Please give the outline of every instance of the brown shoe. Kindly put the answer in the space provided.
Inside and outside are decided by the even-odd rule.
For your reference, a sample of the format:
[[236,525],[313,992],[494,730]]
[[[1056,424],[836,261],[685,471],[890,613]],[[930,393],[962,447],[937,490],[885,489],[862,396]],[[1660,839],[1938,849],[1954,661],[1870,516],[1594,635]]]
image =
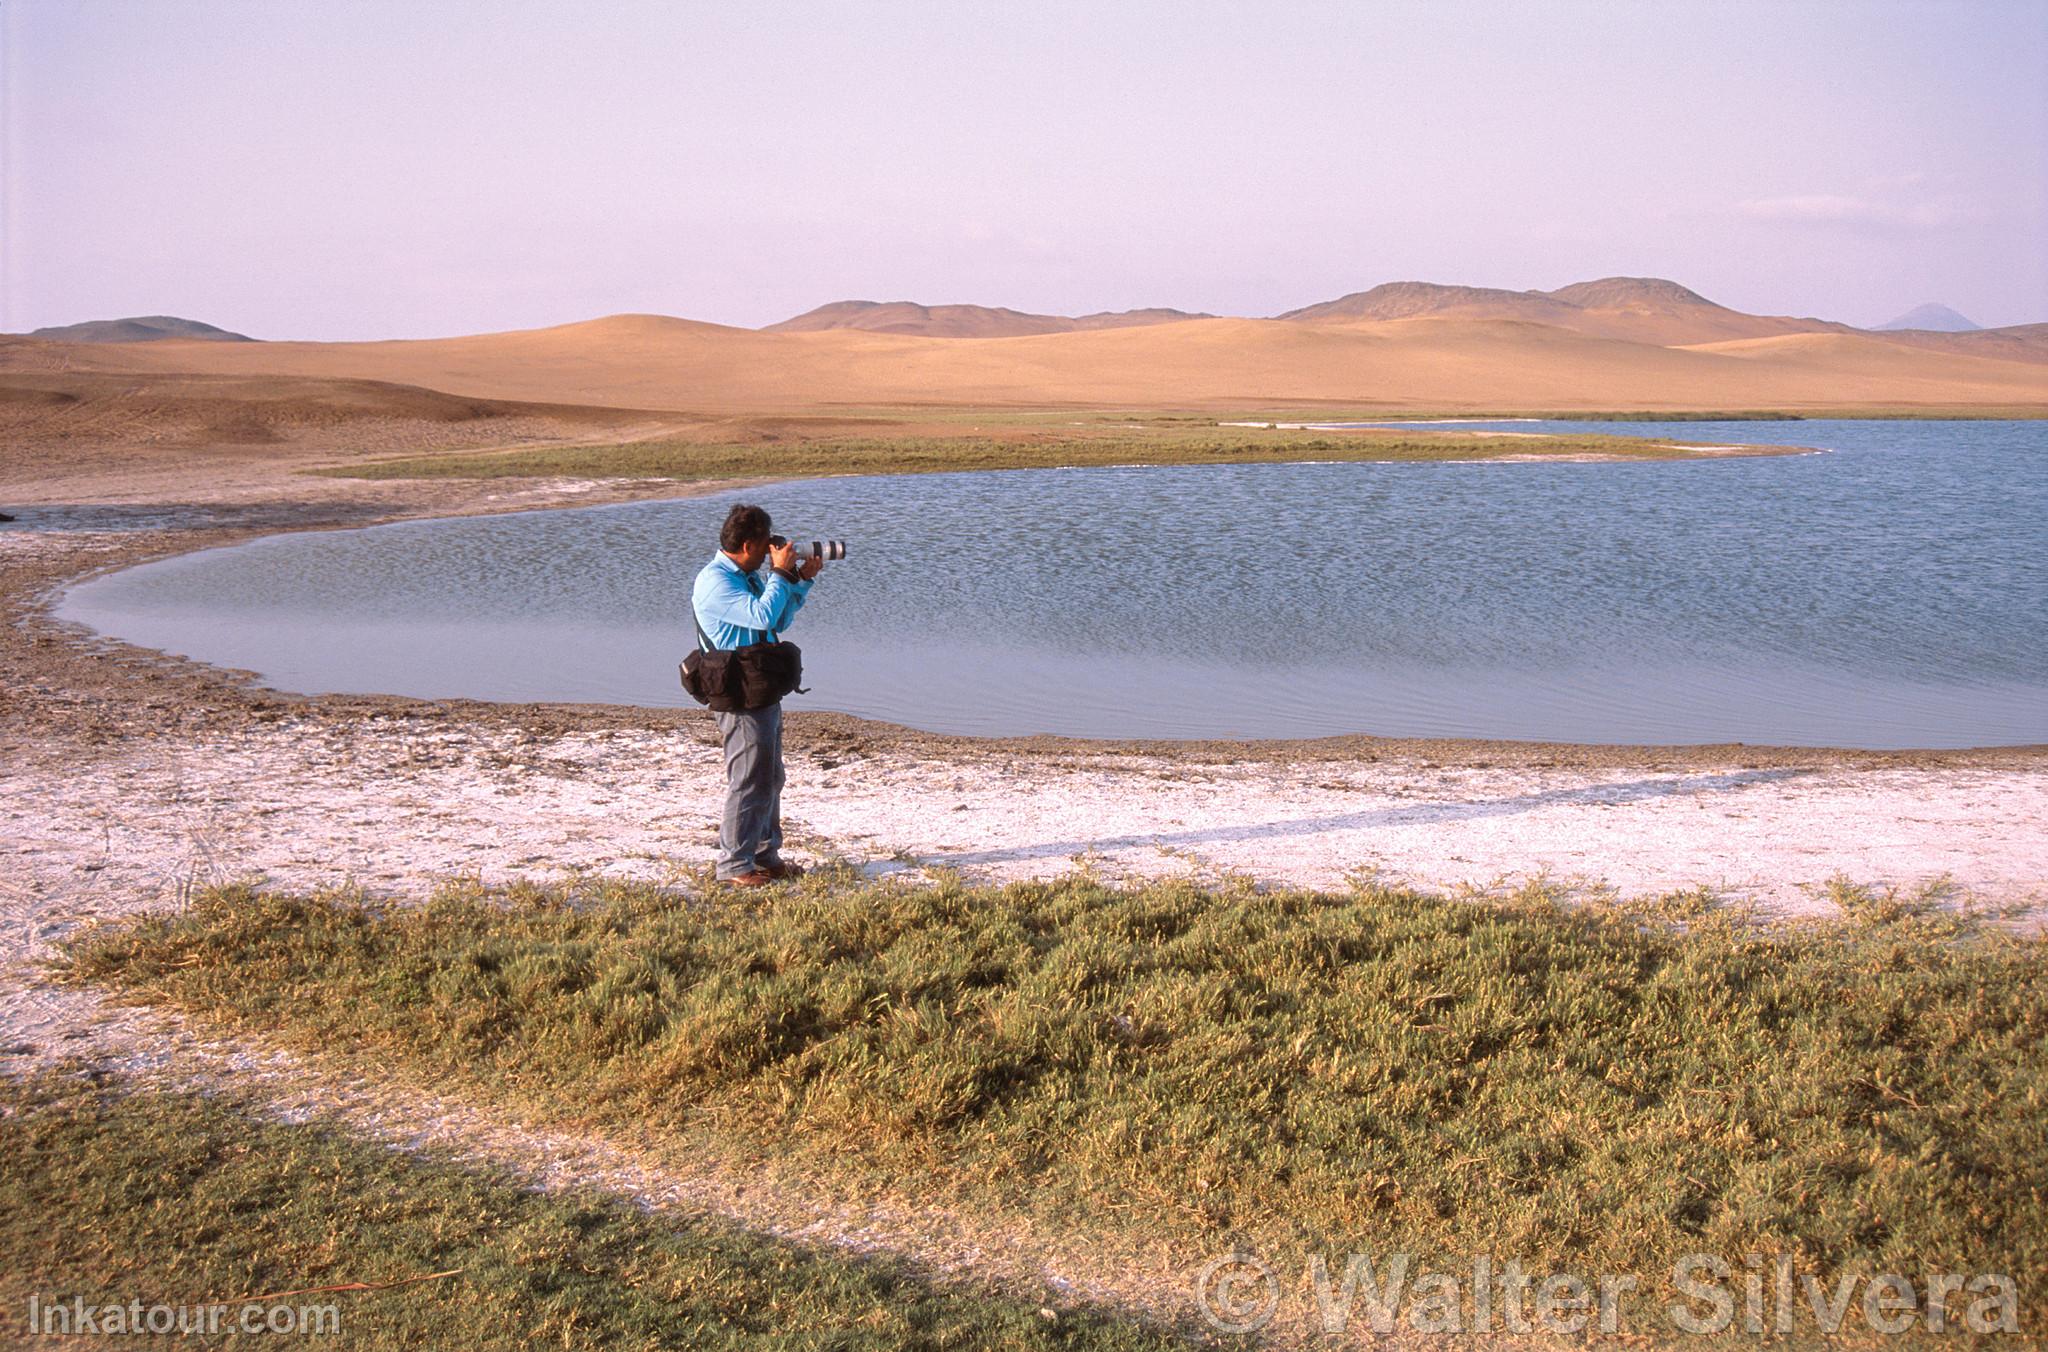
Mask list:
[[770,872],[757,868],[749,872],[721,879],[725,885],[737,888],[751,888],[765,886],[776,880]]
[[774,880],[791,880],[802,877],[806,871],[802,865],[786,861],[777,861],[759,866]]

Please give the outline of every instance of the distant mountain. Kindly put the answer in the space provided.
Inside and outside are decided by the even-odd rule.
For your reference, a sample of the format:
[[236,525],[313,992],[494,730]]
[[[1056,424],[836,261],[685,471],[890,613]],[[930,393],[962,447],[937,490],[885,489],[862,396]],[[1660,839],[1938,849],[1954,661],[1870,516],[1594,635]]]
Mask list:
[[1559,323],[1586,309],[1665,314],[1712,312],[1733,313],[1677,283],[1659,278],[1612,277],[1565,286],[1552,291],[1521,291],[1409,281],[1389,283],[1333,300],[1285,312],[1275,318],[1294,321],[1383,320],[1449,313],[1468,318],[1521,318],[1538,322]]
[[1381,321],[1432,315],[1452,315],[1465,318],[1507,318],[1554,324],[1576,307],[1561,303],[1546,293],[1404,281],[1382,284],[1367,290],[1282,313],[1276,319],[1303,322]]
[[1558,300],[1584,308],[1651,311],[1668,313],[1704,310],[1726,311],[1722,307],[1684,286],[1668,279],[1618,276],[1567,285],[1547,293]]
[[1804,332],[1850,332],[1848,326],[1812,319],[1750,315],[1724,307],[1675,282],[1659,278],[1611,277],[1568,285],[1551,291],[1517,291],[1416,282],[1391,283],[1275,316],[1282,321],[1321,323],[1379,321],[1425,317],[1474,321],[1510,320],[1541,324],[1590,336],[1666,346],[1684,346]]
[[[1923,306],[1875,331],[1812,317],[1750,314],[1716,303],[1672,279],[1614,276],[1569,284],[1552,290],[1519,290],[1413,281],[1389,282],[1272,316],[1276,321],[1316,325],[1375,324],[1415,320],[1542,325],[1587,337],[1672,348],[1699,347],[1804,334],[1882,334],[1885,340],[1922,348],[2037,362],[2043,360],[2040,335],[2022,330],[1984,330],[1939,304]],[[1162,307],[1065,317],[969,304],[930,306],[909,302],[844,301],[825,305],[760,330],[767,333],[795,333],[845,329],[919,337],[994,338],[1171,324],[1217,316]]]
[[89,321],[70,325],[40,328],[27,336],[55,341],[91,343],[124,343],[179,339],[244,342],[257,340],[201,322],[170,316],[146,316],[111,320]]
[[1952,333],[1978,331],[1981,327],[1958,312],[1942,304],[1931,302],[1918,306],[1906,313],[1876,328],[1880,331],[1916,330]]
[[1150,307],[1116,312],[1096,312],[1074,318],[1072,322],[1076,330],[1093,330],[1142,326],[1212,318],[1217,316],[1206,312],[1188,312],[1162,307]]
[[764,329],[770,332],[807,332],[838,329],[923,336],[974,338],[1005,337],[1151,325],[1213,316],[1160,308],[1098,313],[1076,317],[1034,314],[1006,308],[971,305],[926,306],[910,302],[879,302],[852,300],[827,304]]

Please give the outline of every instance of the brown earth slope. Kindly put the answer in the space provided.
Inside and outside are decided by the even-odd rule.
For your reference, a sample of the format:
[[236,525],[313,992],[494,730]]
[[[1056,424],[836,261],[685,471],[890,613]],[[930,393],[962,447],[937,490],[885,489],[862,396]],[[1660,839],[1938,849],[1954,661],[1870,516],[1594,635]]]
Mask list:
[[25,485],[39,501],[101,489],[107,475],[138,483],[187,485],[194,473],[209,470],[227,480],[244,481],[259,466],[267,470],[360,457],[673,435],[680,421],[673,415],[481,398],[386,382],[301,376],[156,374],[33,370],[0,373],[0,499],[20,502]]
[[416,423],[434,427],[475,426],[488,435],[506,421],[554,422],[565,429],[629,423],[633,412],[477,398],[381,381],[293,376],[12,372],[0,374],[0,430],[10,444],[25,441],[85,445],[270,445],[343,433],[352,441],[375,429]]

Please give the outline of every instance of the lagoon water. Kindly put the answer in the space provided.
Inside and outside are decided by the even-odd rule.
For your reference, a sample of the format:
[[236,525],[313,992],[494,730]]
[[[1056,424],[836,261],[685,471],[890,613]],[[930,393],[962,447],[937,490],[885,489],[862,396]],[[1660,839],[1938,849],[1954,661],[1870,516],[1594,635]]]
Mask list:
[[809,480],[691,500],[279,536],[130,569],[74,588],[60,613],[123,639],[258,673],[283,690],[683,705],[674,668],[692,639],[686,597],[728,505],[742,495],[766,505],[785,534],[847,538],[851,557],[829,567],[790,636],[803,645],[810,691],[789,707],[841,710],[945,732],[1136,737],[1310,736],[1341,733],[1628,742],[1934,747],[2048,742],[2048,424],[2037,422],[1512,423],[1511,427],[1822,447],[1831,454],[1634,463],[1356,463],[1053,470]]

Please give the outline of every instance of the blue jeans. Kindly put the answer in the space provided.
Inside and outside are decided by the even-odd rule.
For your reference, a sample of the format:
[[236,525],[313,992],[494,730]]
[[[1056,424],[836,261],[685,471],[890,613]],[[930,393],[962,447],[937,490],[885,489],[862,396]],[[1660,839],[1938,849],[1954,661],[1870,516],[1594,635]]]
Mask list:
[[714,720],[722,736],[727,785],[716,866],[717,878],[728,879],[779,863],[782,840],[780,797],[785,778],[782,754],[782,711],[779,703],[759,710],[713,713]]

